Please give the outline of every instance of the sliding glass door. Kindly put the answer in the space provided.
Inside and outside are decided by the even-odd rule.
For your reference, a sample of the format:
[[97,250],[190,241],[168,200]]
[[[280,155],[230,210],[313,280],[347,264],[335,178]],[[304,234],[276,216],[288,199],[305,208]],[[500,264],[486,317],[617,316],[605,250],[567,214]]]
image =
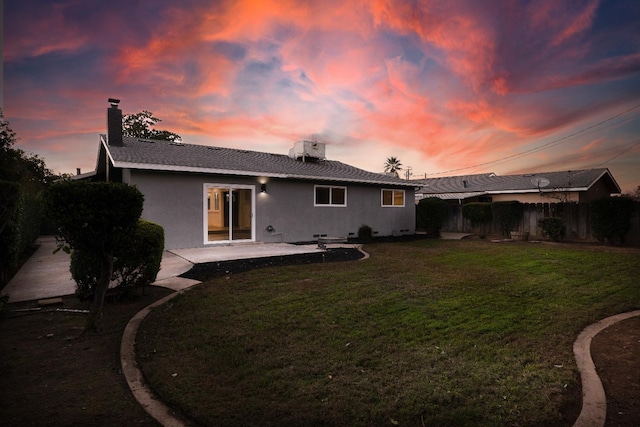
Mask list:
[[205,184],[205,243],[232,241],[252,241],[253,237],[254,186]]

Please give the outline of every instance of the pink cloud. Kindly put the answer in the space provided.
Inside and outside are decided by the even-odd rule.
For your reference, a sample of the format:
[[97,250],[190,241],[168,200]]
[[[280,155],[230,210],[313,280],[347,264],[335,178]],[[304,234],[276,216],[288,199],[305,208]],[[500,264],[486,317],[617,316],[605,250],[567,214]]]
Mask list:
[[[613,114],[640,94],[630,83],[639,81],[640,55],[632,48],[640,38],[630,23],[617,29],[598,21],[600,10],[612,6],[593,0],[586,2],[463,2],[422,2],[386,0],[340,2],[279,0],[227,0],[219,2],[189,2],[179,5],[130,5],[125,20],[118,7],[88,6],[83,2],[65,1],[48,4],[32,16],[24,10],[21,18],[30,20],[29,31],[16,24],[8,28],[12,40],[4,45],[11,81],[8,110],[18,116],[21,135],[43,147],[48,139],[55,150],[63,147],[57,140],[78,133],[104,132],[104,112],[107,96],[121,97],[125,113],[149,109],[162,119],[162,127],[210,144],[246,143],[254,139],[257,146],[313,136],[352,150],[373,144],[408,153],[450,169],[485,162],[559,133],[567,132],[609,113]],[[63,69],[32,76],[19,68],[24,63],[59,56],[52,64]],[[529,158],[547,165],[553,161],[543,152]],[[615,31],[630,33],[618,41]],[[582,147],[586,156],[598,147]]]

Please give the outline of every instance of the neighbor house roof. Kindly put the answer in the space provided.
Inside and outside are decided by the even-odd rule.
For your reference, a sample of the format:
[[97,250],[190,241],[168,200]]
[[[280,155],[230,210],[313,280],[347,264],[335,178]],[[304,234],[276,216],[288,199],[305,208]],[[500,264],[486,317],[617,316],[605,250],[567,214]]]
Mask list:
[[570,171],[548,172],[499,176],[493,173],[413,180],[421,188],[415,193],[426,196],[433,195],[443,196],[448,199],[462,199],[484,195],[512,193],[521,193],[571,191],[586,191],[603,177],[608,180],[613,193],[621,193],[620,188],[607,168]]
[[407,187],[418,187],[415,182],[401,179],[397,177],[367,171],[336,161],[326,160],[304,162],[285,155],[246,150],[154,140],[146,140],[130,137],[123,137],[123,146],[115,146],[107,144],[105,136],[101,136],[101,144],[114,167],[121,168],[221,174],[225,175],[256,176],[324,181],[348,182]]

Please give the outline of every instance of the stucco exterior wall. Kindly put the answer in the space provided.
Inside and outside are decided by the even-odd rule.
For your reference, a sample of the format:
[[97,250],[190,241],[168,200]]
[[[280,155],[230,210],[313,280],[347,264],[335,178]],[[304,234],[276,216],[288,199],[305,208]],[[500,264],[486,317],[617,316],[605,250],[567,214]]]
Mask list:
[[[356,237],[361,224],[371,226],[375,236],[415,234],[415,206],[412,201],[414,197],[412,189],[405,190],[405,207],[381,207],[381,187],[346,184],[320,183],[326,185],[347,186],[347,206],[314,206],[314,186],[319,183],[294,181],[276,180],[267,181],[267,193],[257,195],[256,219],[257,241],[279,241],[280,236],[286,242],[315,241],[319,236],[336,237]],[[266,231],[268,226],[272,226],[278,234],[273,234]]]
[[[137,186],[145,198],[142,217],[162,225],[165,230],[165,245],[167,249],[205,246],[204,237],[205,206],[204,185],[216,183],[254,186],[255,210],[255,242],[296,242],[317,240],[318,236],[337,237],[357,237],[358,228],[364,224],[369,225],[377,236],[415,234],[415,211],[413,188],[405,189],[405,207],[381,207],[381,187],[343,183],[325,183],[251,177],[228,177],[190,173],[181,173],[135,170],[129,170],[123,173],[123,181]],[[347,207],[314,206],[314,186],[317,184],[347,187]],[[260,193],[261,183],[266,183],[267,193]]]

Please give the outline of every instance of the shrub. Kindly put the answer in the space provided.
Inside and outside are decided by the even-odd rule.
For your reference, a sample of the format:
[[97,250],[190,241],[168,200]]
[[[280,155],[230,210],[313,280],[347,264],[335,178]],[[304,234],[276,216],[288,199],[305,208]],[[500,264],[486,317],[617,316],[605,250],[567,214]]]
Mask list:
[[471,221],[473,227],[482,226],[481,237],[484,238],[485,234],[485,225],[491,222],[492,218],[492,212],[491,203],[479,202],[473,202],[462,205],[462,213],[463,217]]
[[99,257],[101,262],[99,278],[94,288],[94,297],[85,324],[84,332],[98,329],[98,321],[102,312],[104,299],[113,270],[114,256],[118,249],[132,240],[133,232],[142,212],[144,197],[136,187],[121,183],[107,182],[94,183],[70,180],[57,183],[51,186],[46,193],[46,202],[47,212],[57,227],[57,237],[61,248],[67,251],[71,249],[90,253]]
[[4,283],[7,270],[12,266],[13,242],[13,222],[15,218],[15,212],[17,208],[19,196],[19,186],[17,183],[0,180],[0,276],[1,278],[0,283]]
[[114,271],[121,286],[125,286],[127,288],[139,286],[144,286],[154,282],[160,269],[164,248],[164,229],[158,224],[144,220],[139,220],[136,229],[134,233],[133,244],[124,247],[119,253],[114,263]]
[[631,227],[631,218],[633,211],[633,200],[625,196],[620,197],[605,197],[589,203],[589,210],[591,219],[592,235],[602,243],[606,240],[611,244],[619,243],[624,244],[626,235]]
[[1,283],[5,281],[5,275],[8,270],[17,266],[20,258],[33,244],[38,237],[42,212],[42,198],[38,192],[32,191],[26,186],[21,186],[17,183],[5,181],[0,181],[0,270],[2,274]]
[[462,206],[462,213],[463,217],[471,221],[474,226],[489,223],[492,219],[492,212],[491,203],[477,202],[471,202],[473,203],[468,203]]
[[538,224],[542,230],[543,235],[547,237],[556,242],[561,240],[565,235],[566,230],[563,218],[555,217],[551,217],[547,218],[539,219]]
[[53,184],[48,190],[46,199],[47,212],[55,224],[58,236],[62,239],[69,248],[91,250],[100,256],[111,255],[114,249],[130,238],[142,211],[143,197],[137,188],[122,183],[104,182],[64,181]]
[[523,205],[517,201],[506,201],[502,202],[494,202],[492,205],[492,211],[493,217],[497,223],[502,235],[505,236],[509,236],[511,230],[515,228],[523,213]]
[[417,228],[424,230],[427,234],[427,236],[439,236],[442,227],[447,217],[447,206],[445,200],[433,197],[431,198],[425,198],[420,200],[417,206],[417,212],[416,216],[417,224]]
[[373,231],[371,227],[363,224],[359,227],[358,232],[358,239],[362,240],[364,241],[371,240],[373,235]]
[[[120,296],[138,285],[143,287],[155,281],[160,268],[164,246],[164,230],[160,225],[144,220],[139,220],[132,237],[131,241],[127,242],[114,250],[114,257],[113,272],[110,279],[112,288]],[[71,274],[76,283],[76,295],[82,300],[93,298],[95,287],[99,279],[101,265],[101,261],[99,257],[90,252],[81,250],[73,250],[71,258]]]
[[89,251],[77,249],[72,251],[71,256],[70,271],[73,279],[76,283],[76,288],[75,293],[81,301],[93,298],[96,284],[99,279],[101,264],[101,258]]
[[0,318],[3,317],[7,308],[8,303],[10,296],[6,294],[1,296],[0,297]]

